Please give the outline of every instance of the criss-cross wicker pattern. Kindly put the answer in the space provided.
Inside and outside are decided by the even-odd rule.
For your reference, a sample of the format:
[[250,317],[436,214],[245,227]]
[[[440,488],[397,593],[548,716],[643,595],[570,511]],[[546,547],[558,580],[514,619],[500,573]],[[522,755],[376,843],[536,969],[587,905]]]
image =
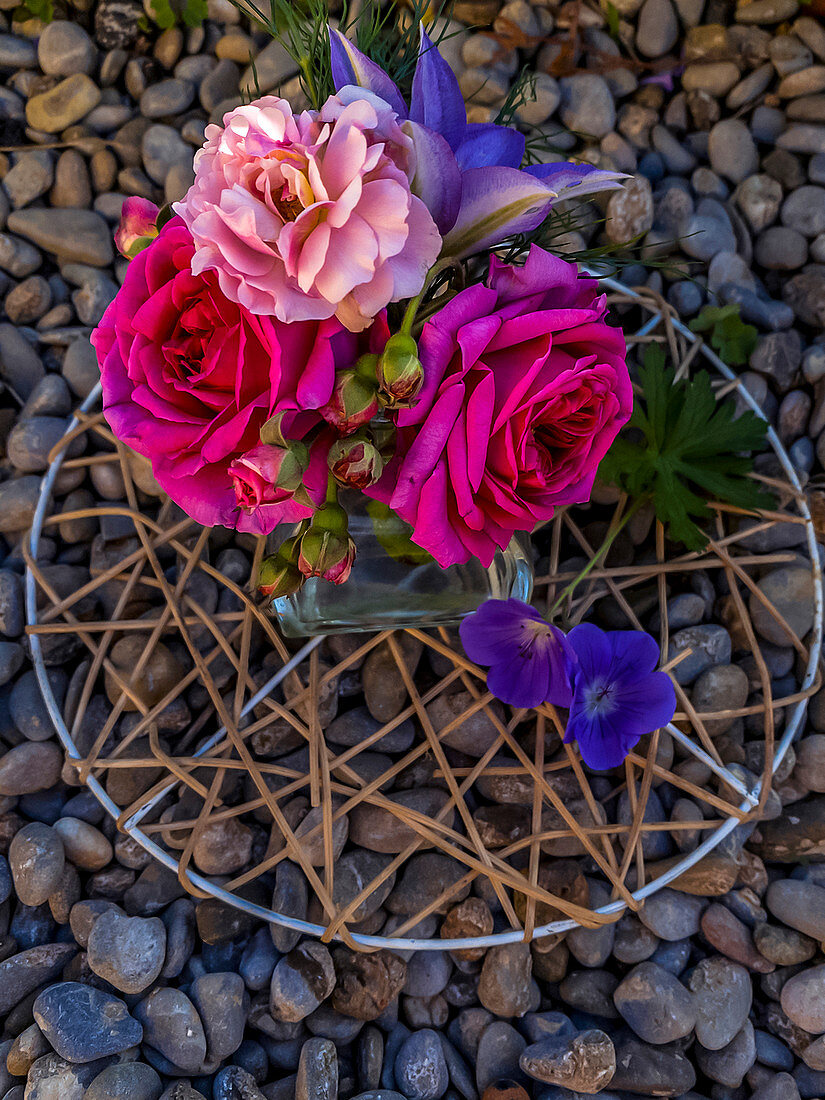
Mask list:
[[[63,473],[109,463],[123,478],[126,502],[44,516],[44,538],[59,524],[90,518],[116,525],[118,554],[93,556],[91,580],[67,594],[56,591],[47,569],[27,556],[40,608],[29,633],[37,638],[48,665],[58,663],[66,634],[81,640],[83,652],[71,658],[69,693],[61,711],[78,783],[94,778],[114,803],[119,825],[138,841],[153,841],[173,857],[181,883],[195,896],[217,896],[267,910],[278,865],[287,859],[300,867],[314,896],[308,918],[355,948],[381,930],[368,899],[386,895],[414,854],[432,849],[452,857],[461,869],[437,897],[428,891],[420,909],[399,918],[391,934],[395,941],[472,889],[498,902],[498,936],[512,930],[527,941],[556,921],[595,927],[638,907],[645,886],[674,879],[684,855],[650,863],[643,842],[655,830],[711,837],[715,831],[759,814],[769,793],[775,742],[774,714],[791,709],[817,689],[815,683],[775,700],[749,612],[748,599],[758,600],[788,632],[803,668],[810,652],[756,585],[765,569],[800,560],[797,549],[758,553],[743,547],[738,514],[718,506],[707,552],[666,557],[664,531],[652,523],[648,563],[597,566],[565,605],[567,621],[580,622],[606,596],[640,629],[634,597],[645,591],[648,610],[658,604],[662,655],[669,653],[668,599],[675,581],[687,587],[692,572],[724,573],[729,589],[727,628],[755,658],[762,699],[733,711],[698,714],[678,683],[675,725],[644,738],[619,770],[594,782],[574,746],[562,744],[563,724],[551,705],[529,712],[500,708],[486,689],[484,672],[465,657],[455,635],[443,629],[349,636],[345,644],[314,643],[285,643],[249,581],[226,576],[213,563],[230,538],[199,527],[166,499],[148,494],[147,470],[112,435],[100,413],[85,413],[61,446],[64,457],[73,434],[98,437],[86,455],[63,458]],[[325,740],[328,702],[378,649],[385,673],[407,689],[402,709],[351,748]],[[345,826],[369,808],[367,820],[381,822],[403,838],[363,888],[342,898],[335,880]],[[761,716],[765,745],[763,774],[755,796],[707,728],[714,719]],[[591,557],[580,510],[563,511],[544,535],[550,566],[537,579],[538,604],[551,604],[571,576],[558,568],[573,547]],[[663,781],[701,805],[703,820],[645,820],[651,790]],[[231,873],[211,874],[197,853],[230,843],[239,822],[251,840],[247,861]],[[780,523],[805,525],[799,489],[772,479],[777,504],[747,536]],[[576,858],[589,875],[604,882],[603,897],[571,895],[553,869],[558,858]],[[480,756],[466,756],[449,748],[450,735],[482,713],[493,731]],[[738,872],[733,858],[711,856],[674,880],[689,891],[697,873],[729,890]],[[422,781],[403,777],[420,776],[445,793],[433,812],[416,811],[395,798],[395,781],[408,788]],[[410,718],[416,727],[413,743],[376,776],[375,746]],[[689,370],[696,348],[674,330],[665,311],[663,324],[638,338],[666,340],[680,369]],[[484,817],[492,783],[513,820],[509,838]],[[466,707],[451,720],[434,721],[439,698],[466,691]],[[255,574],[265,541],[239,536]],[[89,722],[89,707],[103,693],[112,705],[100,723]],[[218,601],[202,602],[199,573],[217,584]],[[626,791],[631,819],[616,825],[615,801]],[[173,661],[174,677],[157,666],[159,651]],[[115,647],[129,638],[127,668]],[[614,522],[627,504],[617,501]],[[300,825],[308,808],[318,812]]]

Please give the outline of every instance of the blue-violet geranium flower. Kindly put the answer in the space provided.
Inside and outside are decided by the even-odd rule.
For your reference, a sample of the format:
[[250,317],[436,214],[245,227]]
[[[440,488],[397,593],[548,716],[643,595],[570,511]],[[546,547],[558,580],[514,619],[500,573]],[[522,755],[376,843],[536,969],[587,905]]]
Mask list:
[[659,659],[659,647],[651,636],[643,632],[628,631],[606,632],[591,624],[585,623],[573,628],[566,638],[577,659],[573,681],[573,695],[564,741],[577,741],[583,761],[594,770],[605,770],[619,765],[642,736],[664,726],[672,719],[676,705],[674,685],[667,673],[656,669]]
[[547,702],[560,706],[569,706],[571,702],[571,674],[574,661],[572,650],[560,629],[546,622],[535,608],[516,599],[489,600],[460,624],[460,635],[465,651],[472,660],[489,667],[487,687],[499,700],[516,707],[535,707]]

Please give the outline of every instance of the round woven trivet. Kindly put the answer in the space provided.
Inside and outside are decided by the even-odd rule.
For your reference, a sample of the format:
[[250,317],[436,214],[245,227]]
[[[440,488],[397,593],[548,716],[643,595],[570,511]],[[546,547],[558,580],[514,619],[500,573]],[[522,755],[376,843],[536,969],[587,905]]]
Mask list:
[[[563,726],[552,706],[526,712],[501,707],[486,690],[485,673],[466,658],[453,632],[416,630],[285,643],[249,581],[264,551],[264,540],[203,529],[157,493],[146,465],[115,440],[99,411],[96,390],[78,412],[45,477],[27,553],[26,597],[32,658],[48,709],[66,751],[68,781],[86,784],[125,833],[178,876],[187,892],[224,901],[258,918],[363,949],[467,949],[536,938],[611,922],[668,883],[688,892],[725,893],[737,878],[736,848],[713,852],[738,826],[758,818],[769,795],[771,779],[801,726],[808,699],[815,690],[822,628],[822,581],[814,531],[802,485],[773,430],[768,435],[783,476],[764,478],[776,495],[776,507],[743,530],[741,512],[717,505],[707,550],[667,557],[664,530],[651,520],[648,561],[596,567],[564,608],[570,623],[588,617],[599,600],[610,600],[628,628],[643,628],[635,609],[642,601],[647,617],[657,606],[661,650],[666,661],[670,632],[666,603],[673,584],[703,570],[728,581],[726,627],[754,658],[761,697],[740,709],[698,714],[678,683],[675,722],[641,741],[622,769],[597,777],[583,767],[575,745],[561,745]],[[736,390],[743,404],[759,410],[725,365],[684,327],[661,299],[607,282],[613,305],[647,318],[629,344],[664,342],[681,375],[706,358],[719,374],[719,393]],[[758,552],[747,547],[780,523],[799,526],[811,561],[815,624],[808,638],[797,637],[756,584],[765,571],[801,560],[797,548]],[[323,728],[367,660],[404,688],[402,708],[365,739],[348,748],[325,740]],[[92,544],[91,579],[74,590],[58,592],[37,549],[57,524],[91,517],[107,526]],[[559,567],[564,555],[592,556],[584,508],[563,511],[541,535],[545,549],[536,583],[537,606],[549,605],[573,574]],[[756,600],[788,634],[801,671],[795,691],[776,699],[749,612]],[[415,932],[430,914],[442,913],[471,890],[489,900],[500,923],[491,933],[456,939],[423,937]],[[101,463],[122,476],[126,501],[70,512],[53,511],[52,493],[61,473],[73,483]],[[423,851],[451,856],[454,872],[437,891],[422,881],[419,905],[396,912],[388,935],[380,903]],[[765,760],[761,778],[722,758],[712,724],[739,718],[761,725]],[[344,870],[356,820],[362,835],[377,820],[404,841],[369,864],[376,871],[357,883]],[[277,868],[286,860],[300,868],[314,897],[306,921],[270,906]],[[647,820],[650,794],[663,782],[702,806],[703,820]],[[702,834],[694,849],[654,863],[645,857],[645,837],[661,830]],[[205,873],[197,855],[242,837],[249,848],[244,864],[229,873]],[[487,741],[470,756],[456,751],[452,735],[483,715]],[[389,758],[374,753],[377,743],[409,719],[416,725],[410,746]],[[438,805],[425,812],[393,797],[425,784],[440,792]],[[215,566],[221,550],[242,547],[252,568],[248,576]],[[571,857],[591,880],[590,902],[564,887]],[[47,670],[58,663],[68,670],[71,685],[63,705],[56,700]],[[483,812],[497,800],[513,817],[509,838]],[[67,445],[79,435],[96,436],[94,453],[67,458]],[[443,699],[464,691],[462,709],[445,723]],[[624,791],[631,818],[618,825],[611,808]],[[785,717],[781,737],[774,731],[777,713]]]

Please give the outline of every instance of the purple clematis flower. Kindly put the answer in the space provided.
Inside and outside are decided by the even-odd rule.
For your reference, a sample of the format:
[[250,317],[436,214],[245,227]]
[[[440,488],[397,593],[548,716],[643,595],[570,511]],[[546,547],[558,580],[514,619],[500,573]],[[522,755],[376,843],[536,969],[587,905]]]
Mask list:
[[461,258],[488,248],[511,236],[533,230],[541,224],[556,201],[618,187],[624,173],[565,163],[535,166],[521,171],[525,147],[525,136],[505,125],[468,123],[463,96],[453,72],[421,26],[420,49],[409,108],[391,78],[338,31],[330,27],[331,65],[336,92],[347,86],[360,86],[385,100],[404,122],[403,127],[415,143],[417,165],[412,191],[425,202],[444,240],[443,255]]
[[560,706],[569,706],[571,702],[571,675],[575,659],[571,649],[561,630],[545,621],[535,608],[516,599],[486,601],[476,612],[462,620],[460,634],[466,654],[479,664],[489,666],[487,688],[500,700],[516,707],[535,707],[547,702]]
[[631,631],[605,632],[591,624],[581,624],[570,631],[566,639],[577,659],[573,681],[573,695],[564,741],[577,741],[583,761],[594,770],[604,770],[618,766],[642,736],[664,726],[672,719],[676,705],[675,691],[670,676],[656,669],[659,659],[659,647],[649,634]]

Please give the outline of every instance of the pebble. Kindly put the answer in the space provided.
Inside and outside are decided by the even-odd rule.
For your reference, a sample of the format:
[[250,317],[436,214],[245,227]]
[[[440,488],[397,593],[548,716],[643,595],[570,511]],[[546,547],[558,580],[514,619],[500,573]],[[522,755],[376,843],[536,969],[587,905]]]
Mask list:
[[140,98],[140,110],[142,115],[147,118],[156,119],[182,114],[191,104],[195,95],[195,88],[191,82],[175,78],[171,78],[152,85],[144,91]]
[[572,130],[587,134],[595,138],[601,138],[615,128],[616,112],[613,96],[605,80],[596,74],[578,74],[573,76],[562,78],[560,82],[561,97],[560,116],[565,126]]
[[674,633],[670,640],[667,660],[671,661],[685,651],[690,650],[689,654],[675,665],[673,672],[674,679],[680,684],[689,685],[708,669],[717,665],[729,664],[731,656],[731,640],[726,628],[716,625],[709,624],[689,627]]
[[807,184],[796,189],[786,197],[782,205],[780,215],[783,224],[806,237],[815,237],[825,231],[825,188]]
[[133,994],[141,992],[150,986],[160,974],[165,959],[166,928],[158,917],[129,917],[113,909],[98,916],[90,931],[87,948],[89,965],[94,972],[122,992]]
[[825,1031],[825,966],[820,965],[793,975],[783,986],[781,992],[781,1005],[786,1014],[793,1023],[811,1033],[818,1034]]
[[751,980],[748,972],[742,965],[717,956],[701,960],[692,972],[688,984],[693,996],[693,1003],[696,1015],[695,1031],[698,1042],[708,1050],[720,1050],[729,1044],[742,1028],[751,1008],[752,996]]
[[74,817],[61,817],[54,823],[54,831],[60,837],[67,857],[76,867],[92,872],[100,870],[109,864],[113,857],[113,849],[111,844],[101,831],[91,824]]
[[[758,588],[763,597],[772,604],[782,616],[790,629],[800,638],[804,638],[811,629],[813,622],[813,580],[809,570],[796,567],[781,567],[770,572],[758,582]],[[749,599],[749,610],[755,627],[760,636],[777,645],[788,645],[791,639],[785,627],[777,621],[758,597],[752,593]]]
[[701,899],[686,896],[674,890],[664,888],[647,899],[638,914],[640,921],[651,931],[660,938],[667,941],[680,941],[697,933],[700,926],[700,919],[706,903]]
[[137,1045],[143,1037],[143,1028],[129,1013],[125,1003],[103,991],[77,982],[62,982],[40,993],[33,1005],[34,1019],[59,1056],[73,1063],[85,1063],[112,1054],[117,1054]]
[[485,956],[478,987],[478,998],[480,1003],[496,1016],[508,1018],[522,1016],[530,1009],[532,1001],[531,988],[531,956],[529,946],[522,943],[500,945],[490,948]]
[[210,1061],[218,1062],[231,1057],[239,1050],[244,1039],[248,1000],[243,979],[237,973],[210,973],[198,977],[190,986],[189,995],[199,1014],[207,1041],[207,1055]]
[[477,1089],[481,1092],[502,1077],[521,1077],[519,1060],[527,1045],[525,1038],[510,1024],[502,1020],[495,1020],[482,1031],[474,1057]]
[[295,1086],[295,1100],[336,1100],[338,1093],[338,1060],[334,1043],[324,1038],[315,1038],[308,1041],[302,1046]]
[[[46,790],[54,786],[59,779],[63,762],[63,754],[56,744],[52,742],[24,743],[11,748],[0,760],[0,795],[24,795]],[[0,514],[2,514],[2,492],[0,488]]]
[[696,1049],[696,1058],[698,1066],[707,1077],[721,1085],[735,1089],[742,1085],[744,1077],[753,1066],[756,1060],[756,1048],[753,1024],[748,1020],[732,1041],[719,1051],[707,1051],[697,1044]]
[[691,1032],[696,1022],[696,1014],[690,993],[672,974],[650,961],[644,961],[631,970],[615,990],[614,999],[617,1008],[634,1032],[644,1041],[655,1044],[668,1043],[684,1037]]
[[9,864],[17,894],[23,905],[36,906],[45,903],[58,886],[63,873],[65,858],[64,847],[56,830],[40,822],[32,822],[23,827],[13,838],[8,852]]
[[272,976],[270,992],[270,1010],[275,1019],[291,1022],[300,1021],[310,1014],[328,997],[335,985],[335,972],[331,955],[322,943],[306,942],[294,949],[277,963]]
[[84,1094],[83,1100],[158,1100],[163,1088],[161,1080],[156,1071],[146,1064],[138,1062],[126,1063],[109,1066],[96,1076]]
[[818,941],[825,941],[825,888],[808,882],[785,879],[772,882],[766,894],[765,904],[770,913],[784,924]]
[[394,1068],[395,1080],[407,1100],[439,1100],[446,1092],[449,1082],[447,1067],[438,1033],[428,1028],[424,1028],[413,1033],[404,1040],[395,1057]]
[[54,76],[67,77],[77,74],[91,74],[97,57],[97,51],[87,32],[78,24],[67,20],[54,20],[43,28],[37,44],[37,60],[43,72]]
[[520,1065],[523,1071],[536,1080],[558,1085],[567,1090],[579,1091],[588,1095],[602,1091],[611,1081],[616,1069],[616,1053],[612,1040],[602,1031],[594,1029],[580,1032],[573,1036],[561,1035],[546,1038],[526,1048],[520,1059]]
[[58,133],[79,121],[100,103],[101,91],[86,73],[78,73],[64,79],[48,91],[32,96],[28,101],[26,107],[26,118],[30,127],[48,134]]
[[207,1046],[203,1024],[192,1002],[183,991],[169,986],[156,988],[134,1008],[134,1014],[143,1027],[144,1042],[165,1058],[183,1074],[198,1074],[206,1058]]
[[708,138],[708,150],[711,166],[719,175],[736,183],[740,183],[758,171],[759,159],[757,147],[746,124],[741,119],[725,119],[717,123],[711,128]]
[[648,1096],[677,1096],[690,1091],[696,1082],[696,1075],[688,1056],[672,1046],[666,1048],[649,1046],[638,1040],[629,1037],[620,1039],[616,1044],[616,1071],[611,1083],[615,1090],[626,1090]]
[[92,211],[77,209],[52,209],[29,208],[10,212],[7,225],[11,231],[31,240],[39,247],[63,260],[89,264],[98,267],[106,266],[111,263],[113,256],[111,231],[103,218]]
[[26,997],[40,987],[55,980],[74,957],[77,951],[76,945],[67,943],[47,943],[18,952],[0,962],[0,1015],[5,1015]]

